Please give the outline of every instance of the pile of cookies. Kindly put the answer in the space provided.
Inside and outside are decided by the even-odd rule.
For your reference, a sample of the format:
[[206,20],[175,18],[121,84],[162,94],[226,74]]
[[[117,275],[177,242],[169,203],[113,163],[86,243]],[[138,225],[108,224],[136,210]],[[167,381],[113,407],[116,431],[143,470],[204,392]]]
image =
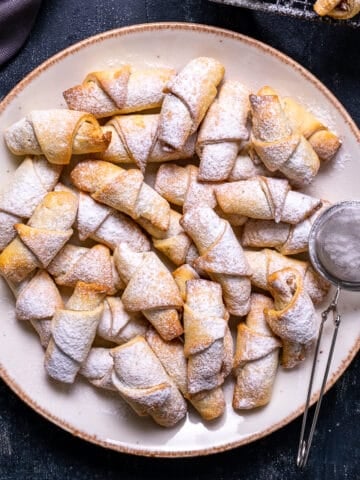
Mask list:
[[[323,162],[332,159],[341,145],[340,139],[300,104],[266,86],[254,94],[237,79],[224,79],[225,69],[217,59],[202,57],[193,59],[178,72],[170,68],[135,69],[128,64],[112,70],[89,73],[82,83],[63,92],[68,108],[34,111],[5,130],[5,143],[14,155],[26,156],[0,196],[0,273],[15,293],[17,319],[32,323],[44,348],[46,372],[59,382],[74,383],[79,373],[97,387],[116,391],[141,416],[149,415],[160,425],[170,427],[186,416],[188,400],[205,421],[220,417],[226,408],[222,385],[231,372],[234,378],[233,408],[250,409],[268,404],[279,363],[284,368],[293,368],[303,360],[317,332],[314,304],[323,301],[329,287],[305,261],[292,256],[306,251],[311,223],[329,203],[298,191],[313,180]],[[147,183],[147,169],[150,162],[158,166],[154,187]],[[236,317],[237,333],[235,346],[228,324],[230,315]]]

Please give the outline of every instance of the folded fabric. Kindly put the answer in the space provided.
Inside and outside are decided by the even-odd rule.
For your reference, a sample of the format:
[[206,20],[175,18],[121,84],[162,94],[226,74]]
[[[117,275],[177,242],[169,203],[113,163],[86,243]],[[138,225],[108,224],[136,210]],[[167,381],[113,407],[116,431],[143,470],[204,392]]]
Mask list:
[[29,34],[33,26],[42,0],[3,0],[0,4],[0,65],[4,64],[9,59],[18,51],[25,41]]

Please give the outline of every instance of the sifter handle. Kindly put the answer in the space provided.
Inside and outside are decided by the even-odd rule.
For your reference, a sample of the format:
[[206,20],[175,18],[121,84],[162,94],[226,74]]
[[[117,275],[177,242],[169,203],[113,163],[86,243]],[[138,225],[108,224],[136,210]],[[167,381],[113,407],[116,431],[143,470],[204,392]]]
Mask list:
[[[341,317],[337,310],[337,306],[340,293],[340,288],[338,285],[334,298],[329,306],[321,315],[322,319],[316,344],[314,356],[308,389],[305,408],[303,416],[297,459],[297,466],[301,468],[305,467],[307,462],[317,422],[322,400],[324,393],[331,363],[338,332],[338,329],[341,321]],[[307,439],[304,438],[307,424],[307,417],[310,406],[311,396],[317,361],[324,325],[330,312],[333,312],[334,330],[332,338],[324,374],[321,387],[318,401],[316,407],[311,425],[309,434]]]

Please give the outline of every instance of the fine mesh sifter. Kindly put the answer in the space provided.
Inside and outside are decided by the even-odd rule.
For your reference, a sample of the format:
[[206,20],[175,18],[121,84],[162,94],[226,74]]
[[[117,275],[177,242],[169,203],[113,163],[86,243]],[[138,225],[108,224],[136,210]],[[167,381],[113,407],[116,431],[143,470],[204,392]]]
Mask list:
[[[306,465],[317,421],[330,367],[341,318],[337,306],[341,290],[360,291],[360,201],[346,201],[335,204],[326,210],[317,218],[312,227],[309,237],[309,254],[312,265],[318,271],[320,275],[333,284],[336,288],[335,294],[330,304],[321,314],[321,322],[315,349],[302,424],[297,459],[297,464],[301,469]],[[333,317],[334,328],[318,400],[307,439],[305,441],[305,433],[317,361],[324,325],[331,312]]]

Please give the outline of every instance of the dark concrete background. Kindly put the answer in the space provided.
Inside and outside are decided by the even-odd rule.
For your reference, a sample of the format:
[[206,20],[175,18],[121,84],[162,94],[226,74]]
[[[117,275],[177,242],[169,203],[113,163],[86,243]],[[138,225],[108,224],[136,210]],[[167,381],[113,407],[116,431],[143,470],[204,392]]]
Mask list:
[[[358,357],[325,398],[322,406],[319,429],[316,434],[308,467],[303,474],[294,466],[300,427],[300,419],[269,436],[252,444],[217,455],[188,459],[151,459],[132,456],[104,450],[73,437],[45,420],[20,401],[0,379],[0,480],[39,479],[84,480],[162,478],[201,480],[209,479],[220,480],[251,479],[258,480],[306,479],[317,480],[355,480],[360,478],[359,422],[360,418],[359,385],[358,374],[360,362]],[[43,0],[39,16],[27,42],[18,54],[0,69],[0,97],[6,95],[14,85],[35,67],[58,51],[88,36],[114,28],[133,24],[160,21],[182,21],[204,23],[234,30],[261,40],[289,55],[310,70],[339,98],[356,122],[360,126],[360,31],[316,22],[312,23],[269,14],[262,14],[199,0],[76,0]],[[346,320],[341,327],[346,328]]]

